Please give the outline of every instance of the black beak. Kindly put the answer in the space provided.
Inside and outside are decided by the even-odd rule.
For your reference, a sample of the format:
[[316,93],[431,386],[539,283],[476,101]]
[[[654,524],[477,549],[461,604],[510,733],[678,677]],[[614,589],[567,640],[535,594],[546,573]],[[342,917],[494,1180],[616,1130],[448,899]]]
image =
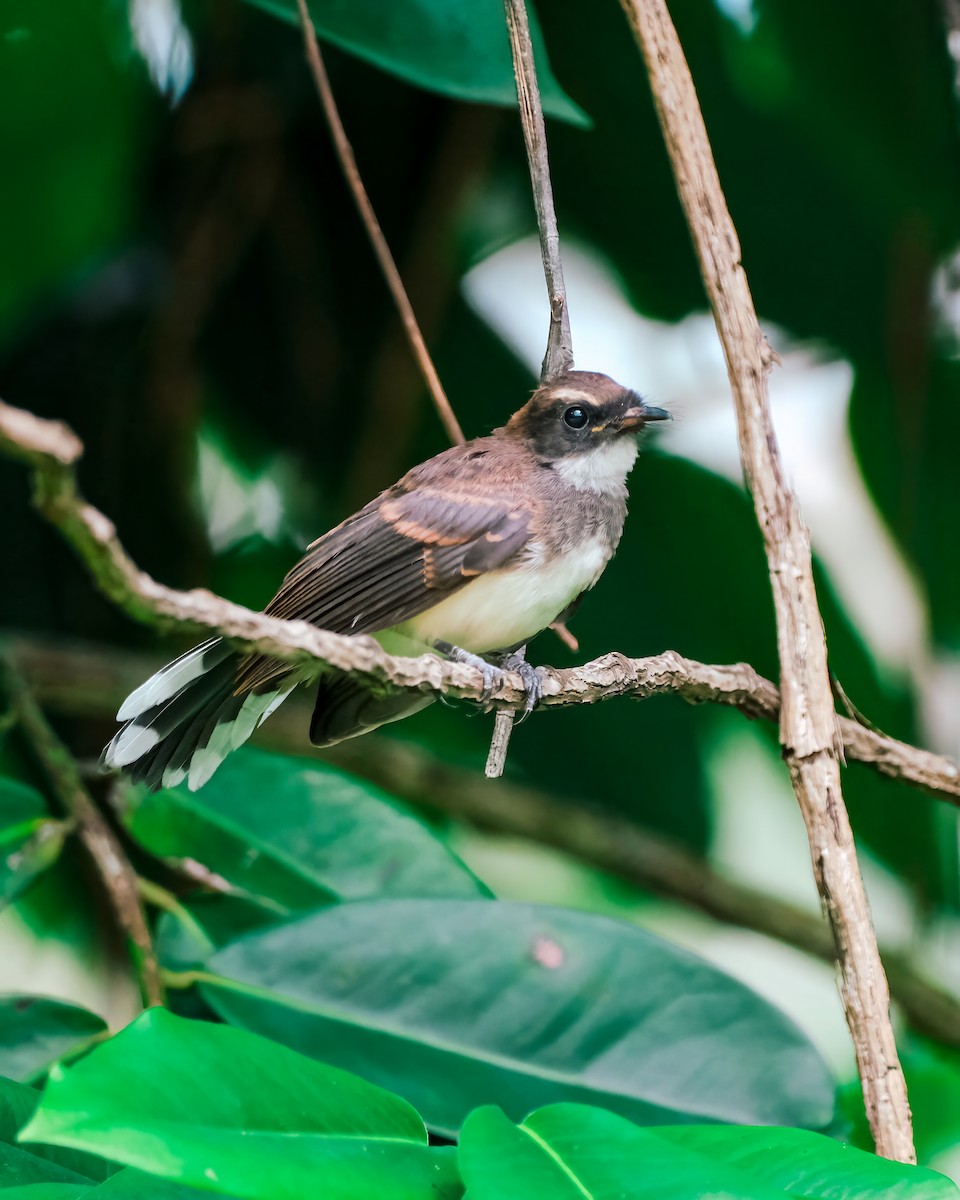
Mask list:
[[667,411],[660,408],[645,406],[640,406],[626,410],[621,420],[620,429],[625,432],[641,428],[648,422],[670,420],[673,416]]

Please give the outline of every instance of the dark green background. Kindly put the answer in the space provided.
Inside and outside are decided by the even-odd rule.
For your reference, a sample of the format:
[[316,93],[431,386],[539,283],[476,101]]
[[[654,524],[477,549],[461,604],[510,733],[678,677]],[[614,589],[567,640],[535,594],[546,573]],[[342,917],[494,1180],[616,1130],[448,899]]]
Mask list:
[[[144,568],[171,586],[207,585],[247,604],[262,605],[303,546],[416,461],[445,445],[334,160],[295,30],[239,0],[189,4],[184,14],[195,43],[195,78],[178,106],[159,94],[133,51],[121,3],[0,0],[0,395],[11,403],[70,422],[86,443],[81,487],[115,521],[126,546]],[[759,312],[797,337],[823,342],[854,365],[850,428],[865,483],[919,583],[930,618],[930,654],[949,658],[960,650],[959,366],[930,309],[933,272],[960,241],[960,145],[953,67],[936,3],[757,0],[750,34],[706,0],[677,0],[671,7],[694,76]],[[468,436],[490,430],[523,400],[534,379],[461,300],[460,277],[487,254],[534,229],[518,122],[501,84],[498,105],[466,103],[453,65],[431,92],[329,45],[326,61],[366,183],[404,274],[450,396]],[[552,0],[538,10],[555,80],[549,136],[560,229],[609,259],[642,314],[672,322],[706,306],[638,55],[616,0]],[[636,656],[669,648],[706,661],[748,661],[769,677],[776,673],[772,607],[751,506],[733,485],[688,462],[648,450],[631,483],[632,509],[670,518],[630,524],[618,557],[574,623],[583,659],[615,648]],[[706,750],[724,715],[668,700],[561,711],[528,721],[511,746],[510,775],[629,815],[705,850],[714,818],[705,770]],[[0,628],[156,650],[157,637],[132,625],[99,597],[59,538],[32,514],[23,470],[0,468],[4,585],[0,592]],[[957,829],[953,810],[854,765],[843,776],[858,840],[908,887],[919,928],[957,910]],[[283,457],[285,520],[276,540],[253,538],[215,554],[196,498],[200,432],[251,478]],[[820,592],[834,670],[859,706],[879,727],[911,741],[924,738],[915,694],[883,673],[824,577]],[[480,770],[490,722],[439,705],[394,732]],[[68,727],[78,754],[94,755],[113,727],[98,717]],[[548,634],[531,656],[565,666],[575,660]]]

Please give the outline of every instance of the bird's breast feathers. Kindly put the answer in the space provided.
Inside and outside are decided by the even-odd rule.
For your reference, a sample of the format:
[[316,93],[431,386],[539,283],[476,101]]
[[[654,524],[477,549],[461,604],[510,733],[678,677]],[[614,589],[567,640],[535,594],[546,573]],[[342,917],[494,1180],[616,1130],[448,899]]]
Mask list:
[[542,546],[535,542],[529,543],[521,561],[477,578],[434,606],[398,627],[397,632],[429,646],[440,639],[475,653],[505,649],[521,644],[545,628],[578,596],[597,582],[614,549],[608,539],[593,535],[559,554],[545,556]]
[[621,497],[626,495],[626,478],[638,457],[638,446],[636,438],[627,436],[602,444],[590,450],[562,458],[556,465],[555,471],[566,483],[580,491],[594,492],[601,495]]

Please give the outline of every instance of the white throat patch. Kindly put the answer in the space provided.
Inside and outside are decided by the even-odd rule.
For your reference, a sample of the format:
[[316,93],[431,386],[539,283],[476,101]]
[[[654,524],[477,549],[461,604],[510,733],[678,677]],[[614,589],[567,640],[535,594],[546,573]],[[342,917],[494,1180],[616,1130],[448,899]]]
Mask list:
[[620,494],[624,491],[626,478],[638,455],[637,438],[630,436],[620,436],[583,453],[569,455],[556,462],[555,469],[562,478],[576,488],[604,494]]

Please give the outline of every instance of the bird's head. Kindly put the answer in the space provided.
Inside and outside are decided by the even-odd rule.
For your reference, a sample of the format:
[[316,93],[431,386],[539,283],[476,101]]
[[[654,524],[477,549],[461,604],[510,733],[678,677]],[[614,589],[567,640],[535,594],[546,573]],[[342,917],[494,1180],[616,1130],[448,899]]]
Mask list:
[[606,375],[583,371],[571,371],[542,384],[527,403],[512,417],[503,431],[506,435],[525,438],[539,457],[550,460],[589,454],[596,451],[605,458],[605,449],[625,440],[631,445],[634,439],[626,437],[641,432],[648,423],[670,419],[670,414],[663,409],[647,406],[638,394],[620,385]]

